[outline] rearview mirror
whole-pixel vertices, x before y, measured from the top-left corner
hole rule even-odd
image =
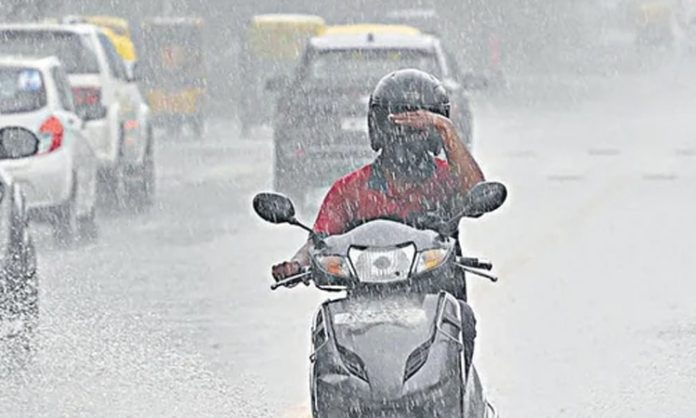
[[[16,159],[28,157],[37,153],[39,143],[37,137],[29,131],[23,128],[11,127],[0,130],[0,159]]]
[[[481,182],[474,186],[467,195],[463,210],[463,217],[477,217],[495,210],[499,208],[505,201],[507,197],[507,189],[502,183],[496,182]]]
[[[285,223],[291,223],[295,221],[295,209],[291,200],[284,195],[272,193],[258,193],[253,200],[253,207],[255,211],[260,217],[268,222],[276,224]]]

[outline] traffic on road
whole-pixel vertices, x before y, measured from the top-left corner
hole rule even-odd
[[[337,17],[319,7],[291,10],[276,4],[277,14],[251,5],[230,36],[207,8],[167,7],[155,14],[117,13],[113,5],[99,13],[66,4],[63,14],[5,18],[0,23],[0,403],[3,416],[195,416],[339,418],[456,417],[687,417],[696,414],[690,390],[696,382],[693,292],[690,221],[695,204],[692,184],[696,177],[696,89],[690,2],[634,0],[573,7],[573,30],[563,32],[551,21],[528,36],[543,63],[529,58],[535,49],[492,26],[472,32],[438,6],[395,6],[381,14]],[[503,4],[501,16],[530,31],[511,16],[518,6]],[[541,30],[557,31],[568,38],[539,41]],[[211,40],[229,37],[229,51],[213,50]],[[218,79],[222,59],[236,71]],[[569,8],[544,12],[569,17]]]

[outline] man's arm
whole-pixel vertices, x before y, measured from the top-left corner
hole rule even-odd
[[[465,194],[476,184],[484,180],[484,176],[478,164],[460,139],[451,120],[441,115],[431,112],[423,110],[412,112],[408,112],[389,116],[393,123],[411,126],[418,129],[423,129],[431,127],[437,130],[443,140],[443,144],[452,176],[455,182],[455,188]]]
[[[451,173],[457,183],[457,188],[464,193],[468,192],[474,185],[485,180],[484,175],[480,167],[459,137],[451,120],[439,115],[435,115],[434,127],[440,134],[442,138],[444,147]]]
[[[313,229],[316,233],[330,235],[338,232],[338,228],[342,227],[346,220],[346,203],[339,184],[334,184],[325,197],[314,225]],[[282,262],[272,267],[272,274],[275,280],[280,280],[300,273],[302,268],[310,266],[310,258],[309,251],[313,244],[310,238],[296,253],[290,261]]]
[[[311,238],[301,247],[299,249],[296,254],[292,257],[291,262],[296,262],[303,266],[309,266],[310,262],[310,258],[309,251],[313,244],[312,243]]]

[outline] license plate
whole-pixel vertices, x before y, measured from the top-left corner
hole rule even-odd
[[[366,325],[389,324],[406,327],[418,327],[427,321],[426,312],[421,309],[410,309],[397,309],[392,311],[388,310],[380,311],[361,311],[338,313],[334,316],[334,325]]]
[[[368,132],[367,117],[355,117],[353,118],[343,118],[341,125],[342,130],[346,131],[357,132]]]

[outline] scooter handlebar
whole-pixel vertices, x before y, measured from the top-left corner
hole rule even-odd
[[[476,269],[480,269],[490,271],[494,268],[490,261],[476,258],[464,257],[460,257],[457,259],[457,263],[463,266]]]
[[[311,276],[311,267],[304,267],[299,274],[281,280],[274,283],[270,286],[271,290],[275,290],[281,287],[293,287],[299,283],[309,284],[309,280]]]

